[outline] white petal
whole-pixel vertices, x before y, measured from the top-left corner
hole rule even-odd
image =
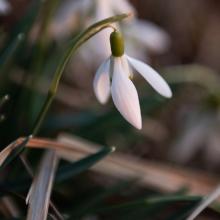
[[[128,56],[127,57],[128,60],[134,68],[141,74],[156,91],[163,96],[168,98],[172,97],[172,92],[169,86],[163,78],[153,69],[148,65],[140,61],[135,59]]]
[[[92,4],[91,0],[79,0],[71,1],[73,0],[63,1],[62,3],[56,12],[49,28],[50,28],[50,34],[51,34],[56,38],[60,38],[65,37],[71,34],[74,30],[79,28],[79,17],[83,17],[88,11],[92,6]]]
[[[95,18],[95,20],[96,22],[109,17],[114,15],[114,12],[111,6],[111,1],[106,0],[102,1],[104,0],[96,0]]]
[[[104,60],[108,58],[111,54],[111,50],[109,42],[109,38],[112,31],[112,29],[108,28],[104,30],[103,30],[96,35],[85,43],[86,44],[82,45],[81,49],[79,52],[83,60],[85,60],[87,64],[93,67],[94,65],[98,65]],[[91,59],[91,54],[93,55]]]
[[[111,55],[111,50],[109,42],[110,35],[112,32],[112,28],[106,28],[97,34],[86,43],[84,48],[82,49],[85,50],[84,54],[89,54],[89,57],[92,53],[94,55],[95,59],[89,59],[94,63],[100,63],[101,60],[106,59]],[[114,15],[114,11],[113,13],[112,8],[110,5],[110,1],[106,0],[96,0],[95,3],[95,8],[94,14],[91,18],[87,20],[86,24],[88,24],[85,26],[88,26],[102,20]],[[117,27],[116,23],[111,25],[115,27],[116,28]]]
[[[107,59],[106,61],[102,63],[100,67],[98,69],[95,75],[94,81],[93,82],[93,86],[95,94],[100,103],[105,104],[107,101],[109,97],[110,93],[110,80],[109,73],[110,63],[110,59]]]
[[[131,80],[133,77],[133,73],[129,65],[126,55],[123,55],[121,58],[122,67],[125,73],[127,73],[127,75]]]
[[[170,45],[170,38],[169,36],[163,29],[156,25],[150,22],[144,21],[139,19],[135,19],[130,22],[126,25],[124,30],[126,35],[135,41],[136,41],[142,45],[142,47],[146,48],[154,52],[158,53],[162,53],[168,49]]]
[[[122,68],[121,59],[119,58],[114,58],[114,67],[112,83],[111,90],[113,101],[115,105],[118,110],[128,122],[138,129],[142,129],[142,124],[140,108],[138,95],[135,87],[132,82]]]
[[[136,11],[134,7],[126,0],[109,0],[111,3],[112,7],[114,10],[116,14],[127,13],[137,14],[136,13]]]
[[[9,2],[5,0],[0,0],[0,14],[7,14],[10,10],[11,8]]]
[[[91,39],[89,40],[87,45],[89,46],[91,51],[90,52],[92,51],[92,55],[93,53],[94,55],[97,60],[98,63],[100,60],[107,59],[111,54],[111,50],[109,42],[110,35],[112,31],[111,29],[105,29],[100,32],[95,36]]]

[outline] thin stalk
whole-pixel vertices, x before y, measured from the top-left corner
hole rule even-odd
[[[49,109],[56,93],[56,91],[52,93],[49,91],[47,95],[47,97],[39,114],[35,123],[32,134],[34,135],[32,136],[36,136],[42,124]]]
[[[6,70],[8,66],[9,66],[15,55],[20,46],[23,41],[25,37],[25,34],[21,32],[19,33],[18,33],[14,40],[8,46],[0,57],[0,63],[1,69],[1,73],[6,73]]]
[[[43,61],[45,58],[45,52],[46,52],[49,45],[49,26],[51,22],[54,12],[58,4],[58,0],[48,0],[44,3],[44,7],[42,8],[42,12],[41,14],[42,20],[40,24],[40,30],[38,35],[37,46],[38,44],[37,50],[34,57],[32,67],[32,71],[34,71],[34,76],[31,83],[32,83],[32,88],[35,88],[38,81],[38,80],[42,74],[41,68],[42,70]]]
[[[36,121],[33,128],[32,132],[33,136],[37,135],[38,132],[44,120],[47,113],[56,94],[59,84],[61,78],[64,70],[67,64],[71,57],[76,51],[79,47],[93,36],[102,30],[106,28],[113,28],[109,25],[112,23],[120,21],[131,15],[129,14],[123,14],[115,16],[114,16],[96,23],[88,28],[80,34],[74,38],[63,57],[62,58],[56,70],[48,92],[47,97]]]
[[[33,117],[35,121],[35,119],[38,113],[38,108],[36,108],[36,104],[39,97],[38,96],[37,91],[36,93],[38,83],[43,74],[43,70],[44,62],[46,58],[47,51],[50,45],[49,30],[49,26],[53,17],[54,12],[57,7],[58,3],[58,0],[47,0],[44,4],[44,6],[40,15],[41,15],[42,19],[40,23],[40,29],[38,34],[38,38],[36,44],[36,51],[34,54],[33,62],[31,66],[31,71],[33,75],[31,82],[31,88],[32,88],[29,95],[29,115],[28,115],[31,122],[33,123]]]

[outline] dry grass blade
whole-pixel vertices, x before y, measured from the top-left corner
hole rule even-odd
[[[192,213],[186,220],[193,220],[197,217],[198,217],[201,212],[205,209],[220,196],[220,184],[210,195],[205,198],[204,199],[195,209]]]
[[[3,197],[2,197],[0,201],[0,210],[1,212],[7,219],[12,218],[18,218],[20,216],[20,212],[19,209],[14,201],[11,197],[7,196]]]
[[[16,140],[10,144],[0,152],[0,166],[4,165],[3,164],[9,156],[10,155],[20,147],[21,147],[25,146],[27,142],[28,142],[31,137],[31,136],[24,138],[20,138]],[[15,153],[16,155],[16,152]]]
[[[55,151],[50,150],[46,152],[42,161],[40,165],[39,170],[37,174],[34,179],[28,194],[27,197],[27,201],[29,205],[28,210],[27,220],[46,220],[47,218],[49,204],[51,191],[57,165],[58,162]]]
[[[96,145],[92,143],[86,143],[80,140],[76,143],[76,146],[72,144],[64,144],[57,142],[59,141],[48,140],[50,139],[33,138],[29,137],[28,139],[26,138],[21,137],[16,140],[10,144],[0,152],[0,166],[1,166],[10,154],[19,147],[22,143],[26,143],[26,147],[35,148],[51,149],[56,151],[59,156],[64,159],[72,161],[79,158],[79,157],[83,157],[86,156],[91,153],[95,153],[101,146]]]
[[[91,169],[97,172],[107,174],[117,178],[130,179],[139,179],[139,184],[145,186],[149,186],[154,188],[163,192],[173,192],[183,187],[187,187],[189,189],[189,193],[193,195],[208,195],[219,182],[219,178],[204,172],[195,172],[191,170],[166,165],[161,163],[149,161],[144,161],[132,156],[123,155],[119,153],[114,153],[98,163],[94,166]],[[71,161],[75,161],[95,152],[101,148],[100,146],[71,135],[60,135],[59,141],[50,140],[50,139],[33,138],[28,141],[26,147],[35,148],[51,149],[56,151],[57,155],[64,159]],[[25,138],[21,138],[17,140],[18,143],[22,142]],[[1,159],[1,152],[0,157]]]
[[[115,153],[108,156],[105,160],[101,161],[95,165],[92,169],[98,172],[116,177],[117,178],[130,179],[128,178],[135,179],[133,178],[139,179],[139,184],[145,186],[149,186],[154,188],[163,192],[173,192],[180,189],[184,187],[188,188],[190,194],[195,195],[208,195],[216,186],[219,182],[219,178],[210,174],[202,172],[196,172],[191,170],[185,169],[178,167],[171,166],[156,162],[148,161],[144,161],[132,156],[123,155],[119,153]],[[95,150],[98,146],[93,145],[93,148],[91,148],[91,144],[85,141],[71,135],[60,135],[59,139],[62,145],[70,146],[72,145],[75,149],[75,159],[81,158],[84,154],[88,154]]]
[[[21,141],[20,143],[21,139],[19,139],[15,141],[10,144],[5,148],[1,151],[0,156],[0,167],[6,159],[13,150],[14,149],[21,143]]]

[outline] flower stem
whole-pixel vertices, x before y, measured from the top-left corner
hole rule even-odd
[[[34,136],[36,136],[40,128],[47,113],[50,107],[54,97],[56,93],[57,92],[53,93],[52,93],[49,91],[47,95],[46,99],[42,108],[40,112],[34,125],[33,131],[32,134]]]
[[[102,30],[109,27],[110,24],[116,22],[121,21],[131,15],[129,14],[123,14],[115,16],[114,16],[101,21],[96,23],[89,27],[84,31],[73,39],[73,40],[70,44],[60,62],[54,74],[54,77],[51,83],[46,99],[34,125],[32,132],[33,136],[36,136],[42,124],[49,109],[56,94],[58,86],[64,70],[67,64],[71,57],[79,47],[93,36]]]

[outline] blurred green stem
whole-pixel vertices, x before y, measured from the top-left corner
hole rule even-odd
[[[74,38],[63,57],[62,58],[56,70],[53,78],[48,92],[47,97],[34,125],[32,134],[35,136],[38,132],[41,126],[50,107],[58,88],[60,80],[62,76],[64,69],[71,57],[79,47],[93,36],[102,30],[106,28],[112,27],[109,24],[120,21],[131,15],[129,14],[122,14],[120,15],[114,16],[101,21],[96,23],[89,27],[75,38]]]
[[[43,69],[45,62],[47,54],[47,52],[51,42],[49,35],[49,27],[53,17],[55,11],[59,2],[58,0],[46,0],[43,7],[40,15],[42,18],[40,24],[38,35],[38,38],[36,44],[36,49],[34,55],[33,62],[31,66],[31,72],[33,73],[33,77],[31,81],[31,85],[32,90],[30,90],[29,99],[29,104],[28,106],[30,110],[28,111],[29,115],[28,114],[29,120],[32,124],[33,122],[33,118],[35,121],[36,115],[37,115],[39,110],[38,107],[39,94],[36,92],[38,83],[43,74]]]
[[[0,57],[1,74],[4,74],[4,77],[8,77],[8,73],[7,70],[15,55],[17,51],[20,47],[22,42],[24,41],[25,35],[25,34],[21,32],[17,34],[17,35],[12,42],[9,43],[9,46],[8,46]],[[2,79],[1,77],[1,81],[5,81]]]
[[[48,0],[44,3],[44,7],[42,8],[42,12],[41,14],[42,20],[40,24],[40,28],[37,41],[37,46],[38,44],[37,50],[34,57],[32,66],[36,76],[34,77],[32,81],[32,86],[33,84],[35,88],[36,86],[36,82],[39,81],[35,79],[38,79],[41,75],[41,70],[43,63],[44,58],[45,60],[45,53],[49,45],[50,40],[48,34],[49,36],[49,26],[53,17],[54,12],[56,9],[59,1],[57,0]]]
[[[56,91],[53,93],[52,93],[49,91],[47,95],[46,99],[42,108],[34,125],[33,131],[32,134],[33,136],[37,135],[38,132],[47,113],[50,107],[54,97],[56,93]]]

